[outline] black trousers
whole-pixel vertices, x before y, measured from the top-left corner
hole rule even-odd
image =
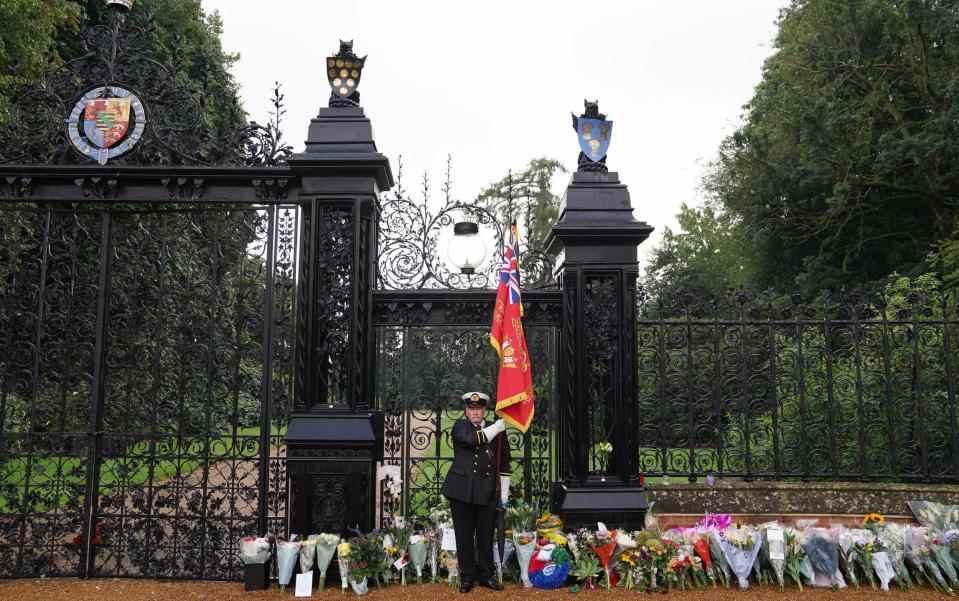
[[[450,504],[456,540],[457,556],[461,580],[465,582],[486,581],[494,576],[493,555],[493,535],[495,512],[495,503],[476,505],[450,499]],[[476,552],[474,557],[474,543]]]

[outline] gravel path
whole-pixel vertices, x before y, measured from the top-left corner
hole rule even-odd
[[[556,599],[607,601],[619,601],[629,599],[667,599],[677,601],[942,601],[953,598],[924,589],[915,589],[908,592],[894,591],[887,593],[867,589],[834,593],[828,589],[806,589],[801,593],[796,589],[788,589],[783,593],[767,587],[756,587],[744,592],[731,589],[712,589],[651,596],[630,591],[591,591],[572,594],[566,589],[551,591],[524,589],[509,584],[505,592],[495,592],[480,588],[465,596],[443,585],[421,585],[404,587],[393,586],[382,590],[373,589],[367,598],[388,601],[498,601],[527,600],[548,601]],[[86,580],[66,579],[0,581],[0,601],[268,601],[295,600],[290,589],[282,596],[275,587],[268,591],[244,592],[241,582],[195,582],[111,579]],[[345,601],[355,597],[336,590],[328,590],[323,593],[314,592],[313,600]]]

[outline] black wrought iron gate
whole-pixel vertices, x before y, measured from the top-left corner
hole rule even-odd
[[[286,478],[282,461],[282,441],[292,378],[294,271],[298,210],[294,205],[263,203],[84,204],[82,208],[42,203],[0,204],[0,241],[7,254],[0,263],[0,341],[0,510],[0,576],[138,576],[224,579],[237,577],[236,545],[240,536],[263,531],[285,531]]]
[[[384,463],[380,469],[377,502],[379,523],[387,523],[394,515],[425,517],[441,500],[439,491],[454,454],[450,434],[453,423],[463,415],[460,394],[477,389],[494,395],[497,375],[496,355],[489,343],[489,325],[494,299],[490,292],[474,292],[413,295],[407,292],[394,295],[383,293],[378,297],[375,319],[377,335],[377,395],[384,413]],[[513,462],[513,494],[546,509],[555,468],[556,359],[560,333],[557,323],[562,304],[557,293],[532,293],[526,300],[526,333],[534,370],[534,387],[536,394],[536,413],[532,427],[526,434],[510,429],[508,438]]]

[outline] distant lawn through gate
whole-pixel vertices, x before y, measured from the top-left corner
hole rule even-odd
[[[5,460],[0,468],[0,486],[15,494],[0,495],[0,514],[26,514],[47,512],[70,505],[78,498],[82,499],[86,480],[86,459],[75,456],[50,456],[46,457],[17,457]],[[202,468],[205,462],[194,457],[202,453],[191,449],[202,449],[202,439],[188,437],[187,448],[174,453],[150,451],[150,447],[157,440],[140,440],[125,450],[122,458],[109,458],[101,461],[99,494],[108,494],[122,478],[128,487],[138,487],[148,482],[161,483],[173,477],[189,475]],[[208,438],[210,449],[221,446],[230,450],[243,441],[259,441],[260,427],[249,427],[236,430],[236,434]],[[234,455],[222,455],[210,454],[208,464],[239,459]],[[70,495],[68,490],[49,489],[50,485],[63,483],[76,491],[77,495]],[[284,436],[287,428],[274,426],[271,430],[271,436]],[[7,499],[17,497],[23,506],[11,506]],[[164,440],[176,440],[175,435]]]

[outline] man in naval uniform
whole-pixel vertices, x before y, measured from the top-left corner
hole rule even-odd
[[[501,419],[491,423],[484,420],[489,397],[481,392],[468,392],[462,397],[465,402],[465,417],[456,421],[452,428],[451,435],[454,448],[454,458],[442,488],[442,494],[449,499],[454,527],[458,565],[461,579],[460,592],[469,592],[475,583],[496,590],[503,590],[494,575],[493,556],[493,533],[495,512],[498,504],[505,505],[509,492],[510,461],[509,446],[504,433],[506,423]]]

